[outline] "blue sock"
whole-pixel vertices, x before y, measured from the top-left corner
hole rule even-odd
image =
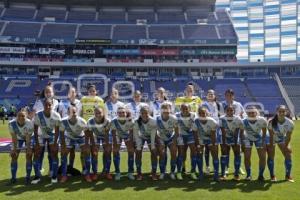
[[[270,174],[271,177],[274,177],[274,160],[272,159],[268,159],[267,162],[268,167]]]
[[[177,170],[180,174],[182,171],[183,157],[184,156],[178,156],[177,159]]]
[[[134,155],[128,155],[128,173],[133,173],[134,171]]]
[[[83,175],[90,175],[91,161],[91,156],[89,155],[85,157],[85,173],[84,171],[85,174]]]
[[[61,162],[62,168],[61,166],[62,170],[62,176],[67,176],[67,156],[62,156],[61,158]]]
[[[171,169],[171,173],[174,173],[176,168],[176,160],[172,160],[170,161]]]
[[[32,162],[26,162],[26,177],[29,178],[30,178],[32,169]]]
[[[165,168],[166,168],[168,160],[168,154],[166,149],[165,155],[165,159],[164,160],[165,164]]]
[[[115,168],[115,172],[118,173],[120,173],[120,153],[118,153],[113,156],[113,160]]]
[[[39,164],[40,164],[39,160],[33,160],[33,165],[36,178],[37,177],[41,177],[40,168]]]
[[[234,164],[235,170],[234,175],[237,176],[239,175],[239,171],[241,163],[241,155],[236,155],[234,158]]]
[[[18,167],[18,163],[16,162],[12,162],[11,165],[11,173],[12,179],[16,179],[16,176]]]
[[[43,167],[43,163],[45,151],[45,147],[43,146],[41,150],[41,153],[38,160],[39,164],[40,171]]]
[[[141,174],[141,168],[142,164],[141,160],[135,160],[137,171],[138,174]]]
[[[251,168],[249,167],[250,168],[246,168],[247,177],[251,177]]]
[[[159,163],[160,171],[161,173],[165,173],[166,165],[165,164],[165,160],[160,160]]]
[[[228,156],[227,155],[223,155],[222,157],[221,155],[221,175],[224,176],[225,176],[225,169],[227,165],[227,158]]]
[[[197,164],[199,172],[199,175],[200,177],[203,176],[203,154],[201,154],[197,156]]]
[[[102,164],[105,165],[105,171],[106,173],[110,173],[111,160],[111,156],[109,156],[111,155],[107,156],[106,160],[105,158],[106,162]]]
[[[54,159],[50,159],[52,160],[52,178],[57,178],[58,168],[58,160]]]
[[[155,159],[154,162],[153,160],[151,164],[152,166],[152,173],[156,173],[157,171],[157,162]]]
[[[292,160],[290,159],[286,159],[285,161],[286,175],[287,176],[289,176],[287,177],[291,176],[292,162]]]
[[[262,177],[263,177],[264,172],[265,168],[266,167],[259,167],[259,176]]]
[[[207,148],[205,148],[205,163],[208,168],[210,165],[209,161],[210,159],[209,149]]]
[[[192,156],[191,161],[191,172],[194,173],[196,169],[197,161],[197,156]]]
[[[214,173],[214,177],[216,180],[219,176],[219,159],[215,159],[214,161],[213,159]]]
[[[96,157],[92,157],[92,169],[94,174],[97,174],[98,170],[98,161],[97,157],[95,158]]]

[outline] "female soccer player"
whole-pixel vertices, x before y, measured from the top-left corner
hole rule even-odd
[[[240,141],[240,135],[243,134],[243,122],[240,118],[240,117],[234,115],[234,109],[232,105],[228,105],[226,108],[226,115],[220,118],[220,126],[222,134],[222,139],[221,150],[222,154],[221,159],[221,180],[226,180],[226,176],[225,171],[227,165],[228,167],[230,148],[232,148],[234,153],[234,168],[235,166],[234,179],[236,180],[240,180],[239,175],[239,171],[241,162],[240,147],[241,142]]]
[[[196,173],[195,172],[197,155],[194,137],[192,130],[192,128],[194,121],[195,117],[195,113],[191,112],[191,109],[189,104],[183,103],[180,107],[180,112],[176,114],[176,115],[178,122],[179,132],[179,136],[177,140],[178,149],[177,168],[178,173],[177,174],[177,178],[178,180],[182,180],[182,167],[184,156],[184,146],[186,145],[190,148],[191,154],[191,176],[193,180],[197,179]]]
[[[98,152],[101,144],[102,144],[104,151],[104,157],[105,161],[103,164],[105,176],[108,180],[112,180],[112,177],[110,173],[111,159],[112,144],[109,140],[109,133],[111,124],[109,119],[106,118],[105,114],[104,109],[99,107],[95,107],[94,112],[94,117],[89,120],[88,123],[88,129],[90,133],[91,137],[92,153],[92,166],[93,174],[92,179],[97,179],[98,163]]]
[[[37,175],[32,182],[32,184],[37,184],[40,180],[40,174],[36,171],[40,169],[39,163],[39,159],[41,154],[41,146],[49,145],[50,153],[52,160],[52,172],[51,176],[52,178],[51,183],[57,183],[58,158],[58,146],[59,128],[61,119],[59,114],[52,109],[53,103],[52,99],[45,99],[44,102],[44,110],[37,113],[34,119],[34,130],[35,146],[34,166],[34,168]],[[39,127],[41,131],[40,136],[38,131]]]
[[[287,181],[291,182],[295,182],[294,181],[291,175],[292,162],[291,157],[292,152],[290,146],[290,142],[292,134],[294,128],[294,124],[293,121],[286,117],[287,111],[287,109],[285,105],[280,105],[277,109],[276,115],[269,121],[268,128],[270,135],[270,145],[268,145],[268,160],[267,162],[271,177],[271,181],[276,181],[276,177],[274,171],[274,164],[275,148],[275,144],[277,144],[282,153],[285,158],[286,177],[285,177]]]
[[[21,109],[17,114],[17,118],[9,122],[9,131],[11,135],[12,139],[11,160],[11,173],[12,177],[10,183],[11,184],[17,183],[16,182],[16,177],[18,166],[18,158],[20,151],[23,147],[25,142],[26,148],[26,184],[30,184],[30,179],[32,168],[32,153],[33,143],[32,139],[33,131],[33,125],[31,121],[32,120],[27,119],[27,112],[25,109]]]
[[[123,102],[119,101],[119,93],[117,89],[113,88],[112,88],[109,101],[108,100],[105,104],[106,112],[107,110],[108,119],[112,120],[117,117],[117,111],[119,107],[123,107],[125,106]]]
[[[115,168],[115,180],[119,181],[121,177],[120,170],[120,148],[122,141],[124,141],[126,145],[128,154],[128,177],[130,180],[134,180],[136,178],[133,176],[134,170],[134,152],[133,133],[133,129],[134,123],[132,119],[128,119],[127,115],[126,117],[126,112],[127,112],[125,107],[122,106],[118,108],[117,113],[118,117],[112,120],[111,125],[111,130],[113,138],[113,157]]]
[[[77,108],[72,105],[68,109],[68,117],[62,119],[60,126],[61,145],[62,149],[61,148],[62,156],[61,160],[62,166],[62,176],[60,182],[64,184],[67,180],[67,158],[70,151],[74,146],[79,145],[80,149],[81,149],[81,153],[85,159],[85,169],[84,174],[86,182],[92,182],[90,175],[90,159],[89,136],[87,132],[87,124],[85,120],[78,115]]]
[[[170,102],[166,102],[161,105],[161,116],[156,117],[156,122],[158,131],[159,145],[158,149],[159,151],[159,161],[160,169],[161,173],[159,178],[162,180],[164,179],[165,173],[166,164],[165,161],[166,147],[169,147],[170,152],[171,156],[171,162],[170,160],[171,170],[170,177],[173,181],[174,180],[176,179],[175,174],[176,163],[177,149],[177,142],[176,142],[179,135],[179,131],[178,124],[177,120],[175,116],[171,115],[172,106]]]
[[[157,155],[156,140],[157,132],[156,121],[150,115],[149,107],[147,106],[143,106],[140,110],[140,116],[135,122],[133,130],[135,142],[136,144],[136,161],[135,159],[137,170],[137,180],[141,180],[143,179],[142,172],[141,167],[142,169],[142,153],[145,142],[147,142],[148,145],[151,152],[151,156],[152,176],[152,180],[157,180],[156,169],[157,171]]]
[[[214,173],[214,179],[215,181],[219,181],[219,167],[218,148],[218,144],[216,136],[216,130],[218,126],[217,122],[212,118],[207,115],[209,115],[206,107],[200,106],[198,109],[198,116],[195,120],[194,122],[193,129],[195,139],[198,150],[197,164],[199,169],[199,178],[202,179],[203,175],[203,150],[206,144],[207,145],[208,145],[210,151],[213,159]]]
[[[150,107],[152,112],[153,117],[156,118],[158,116],[160,116],[161,112],[161,104],[168,100],[166,94],[166,92],[164,88],[160,87],[161,88],[158,88],[156,93],[156,97],[155,101],[154,101],[150,103]]]
[[[259,173],[258,180],[263,181],[264,179],[263,174],[265,169],[266,161],[266,147],[267,139],[266,141],[267,127],[267,123],[266,119],[260,116],[258,116],[258,110],[254,107],[249,107],[246,112],[248,117],[243,120],[244,128],[244,134],[242,135],[243,139],[243,146],[245,158],[245,165],[247,176],[246,175],[246,180],[250,181],[252,179],[251,172],[251,152],[253,144],[255,144],[259,158]]]
[[[140,111],[141,107],[146,106],[147,106],[147,104],[142,102],[141,103],[142,96],[141,92],[138,90],[134,92],[133,101],[127,104],[126,103],[126,108],[130,111],[131,115],[131,116],[134,120],[138,118],[140,115]]]

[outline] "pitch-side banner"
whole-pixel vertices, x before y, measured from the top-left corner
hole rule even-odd
[[[0,53],[5,54],[25,54],[26,52],[26,48],[24,47],[0,47]]]

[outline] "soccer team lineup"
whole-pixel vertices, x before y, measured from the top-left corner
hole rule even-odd
[[[49,164],[49,180],[51,184],[62,184],[71,180],[75,172],[81,176],[84,182],[95,182],[101,180],[121,181],[125,179],[132,181],[141,181],[148,178],[143,173],[149,174],[150,179],[154,181],[161,181],[166,179],[180,181],[188,179],[201,182],[207,178],[210,182],[241,181],[265,181],[278,182],[277,178],[289,182],[294,182],[292,175],[292,149],[290,144],[293,139],[294,122],[290,119],[288,110],[285,105],[279,105],[268,119],[264,117],[264,112],[255,106],[248,105],[245,109],[240,102],[235,101],[234,90],[229,88],[224,92],[225,101],[219,102],[216,98],[216,92],[212,90],[205,91],[205,99],[195,95],[195,89],[193,84],[187,84],[184,92],[184,96],[178,97],[173,102],[168,100],[165,89],[161,87],[156,89],[155,100],[150,102],[142,102],[142,93],[135,89],[131,99],[124,102],[119,98],[119,92],[117,88],[111,87],[105,102],[97,93],[97,86],[92,83],[86,86],[87,95],[78,98],[77,88],[70,87],[65,99],[56,99],[53,84],[49,83],[41,92],[40,96],[32,106],[26,106],[15,111],[10,117],[8,128],[12,141],[10,156],[11,160],[10,165],[11,176],[7,184],[11,186],[18,182],[20,177],[25,177],[25,185],[38,184],[45,178],[43,163]],[[151,159],[149,171],[142,170],[146,167],[142,162],[145,149],[149,150]],[[285,159],[280,163],[285,169],[283,174],[276,174],[275,159],[281,156]],[[79,171],[74,166],[75,159],[79,160],[81,167]],[[251,159],[257,152],[258,162],[251,163]],[[26,168],[26,174],[17,173],[18,168]],[[5,120],[3,107],[1,109],[0,121]],[[26,159],[25,166],[19,166],[20,159]],[[228,179],[229,168],[233,173],[233,178]],[[121,156],[124,146],[126,150],[127,157]],[[258,173],[252,173],[252,168],[259,168]],[[22,152],[26,153],[24,157],[18,156]],[[120,162],[125,162],[127,166],[122,166]],[[276,147],[278,152],[275,157]]]

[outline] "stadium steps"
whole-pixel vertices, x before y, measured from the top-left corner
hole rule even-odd
[[[245,84],[246,91],[246,95],[249,97],[251,97],[251,100],[256,102],[258,100],[256,98],[251,91],[246,81],[243,81],[244,86]]]
[[[3,26],[1,30],[0,35],[4,35],[3,34],[7,26],[10,22],[8,22],[6,21]]]

